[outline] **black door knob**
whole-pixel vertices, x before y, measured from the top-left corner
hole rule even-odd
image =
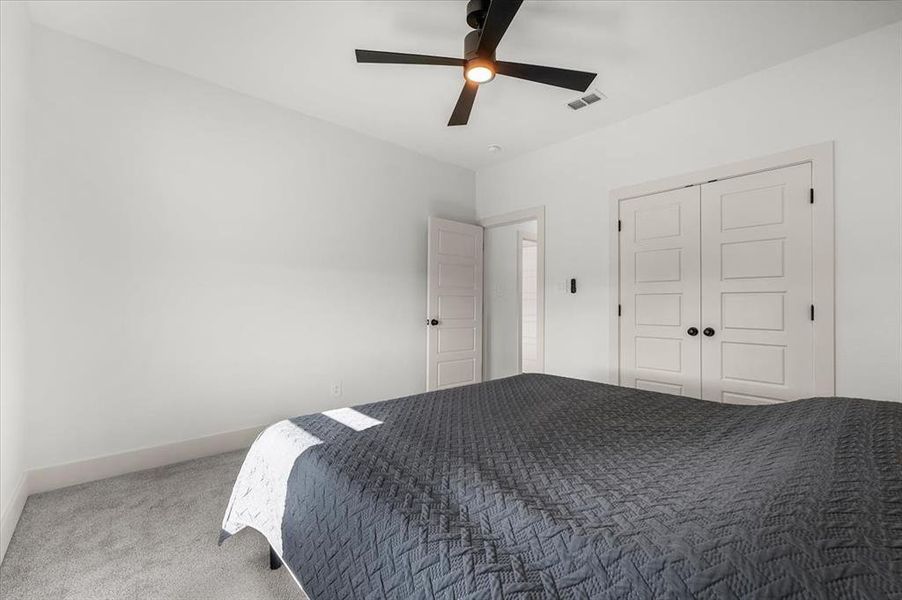
[[[708,337],[714,336],[715,332],[715,331],[712,327],[708,327],[703,330],[703,334]]]
[[[429,322],[430,325],[435,326],[439,324],[439,322],[438,320],[433,318]]]
[[[695,327],[689,327],[687,331],[688,335],[692,336],[696,336],[698,334],[699,330]]]

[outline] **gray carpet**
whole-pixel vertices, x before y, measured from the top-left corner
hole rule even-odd
[[[245,452],[240,451],[30,496],[0,569],[0,597],[4,600],[58,599],[77,600],[174,599],[304,599],[285,567],[273,572],[268,569],[268,546],[262,536],[249,528],[217,547],[220,525],[231,489]]]

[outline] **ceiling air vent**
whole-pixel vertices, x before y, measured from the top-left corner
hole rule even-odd
[[[567,106],[574,110],[578,110],[597,102],[606,98],[604,94],[599,91],[591,88],[585,95],[567,103]]]

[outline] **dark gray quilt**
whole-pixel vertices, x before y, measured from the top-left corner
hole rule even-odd
[[[843,398],[812,399],[776,406],[732,406],[546,375],[524,375],[493,382],[354,407],[385,424],[358,432],[320,415],[300,417],[293,422],[326,442],[303,453],[291,472],[282,531],[284,560],[314,600],[349,598],[499,599],[576,598],[902,598],[902,404]]]

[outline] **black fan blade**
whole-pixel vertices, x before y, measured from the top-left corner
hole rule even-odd
[[[545,84],[574,90],[582,92],[586,90],[595,78],[597,74],[587,72],[528,64],[497,61],[495,63],[496,73],[508,76]]]
[[[409,64],[453,66],[463,66],[466,61],[462,59],[427,55],[377,51],[355,49],[357,63]]]
[[[461,92],[448,124],[450,126],[466,125],[478,90],[479,85],[467,80]]]
[[[486,16],[478,46],[478,55],[488,58],[492,56],[502,38],[519,9],[524,0],[492,0]]]

